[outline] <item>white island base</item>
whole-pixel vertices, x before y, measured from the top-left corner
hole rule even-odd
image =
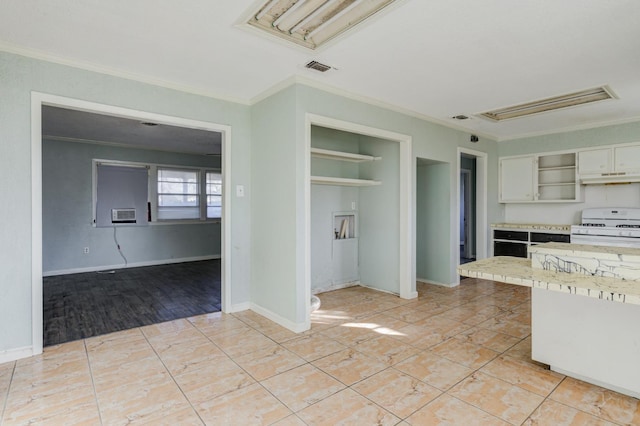
[[[532,288],[532,359],[549,365],[551,370],[640,399],[640,306],[545,290],[538,288]]]
[[[461,275],[532,287],[532,359],[548,365],[554,371],[640,399],[640,249],[586,246],[573,244],[549,243],[530,247],[531,260],[505,257],[496,257],[460,265],[458,269]]]

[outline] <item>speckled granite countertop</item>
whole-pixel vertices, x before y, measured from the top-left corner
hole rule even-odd
[[[532,268],[531,260],[512,257],[504,257],[498,256],[461,265],[457,268],[460,275],[537,288],[573,294],[625,303],[640,305],[640,282],[632,281],[613,278],[550,271]]]
[[[551,224],[541,224],[519,223],[496,223],[491,225],[492,228],[507,229],[538,230],[545,231],[563,231],[570,232],[571,225]]]

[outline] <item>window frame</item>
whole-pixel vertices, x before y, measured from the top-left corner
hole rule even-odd
[[[209,167],[188,166],[172,164],[161,164],[157,163],[99,159],[92,159],[92,215],[91,222],[95,228],[97,193],[97,164],[119,166],[142,167],[148,168],[148,203],[151,213],[151,219],[147,224],[151,226],[179,224],[188,224],[221,223],[224,208],[221,206],[220,217],[208,218],[207,213],[206,173],[216,173],[220,175],[222,182],[224,178],[222,169]],[[198,175],[199,191],[198,195],[199,207],[199,218],[175,219],[158,219],[158,169],[165,169],[191,171],[196,171]],[[224,190],[224,184],[223,182],[221,194],[221,205],[223,200],[222,193]]]

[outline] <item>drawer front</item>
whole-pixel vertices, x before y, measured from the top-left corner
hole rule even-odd
[[[497,230],[494,230],[494,239],[498,239],[518,241],[528,241],[528,232],[524,231]]]
[[[562,234],[540,233],[535,233],[531,232],[531,242],[543,243],[546,242],[557,242],[570,243],[570,234]]]
[[[527,248],[527,244],[507,242],[495,241],[494,244],[494,256],[509,256],[526,258],[528,257]]]

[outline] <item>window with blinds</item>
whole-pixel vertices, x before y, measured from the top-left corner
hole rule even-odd
[[[158,167],[157,174],[157,203],[157,220],[194,219],[200,219],[200,195],[199,172],[196,170],[163,168]]]

